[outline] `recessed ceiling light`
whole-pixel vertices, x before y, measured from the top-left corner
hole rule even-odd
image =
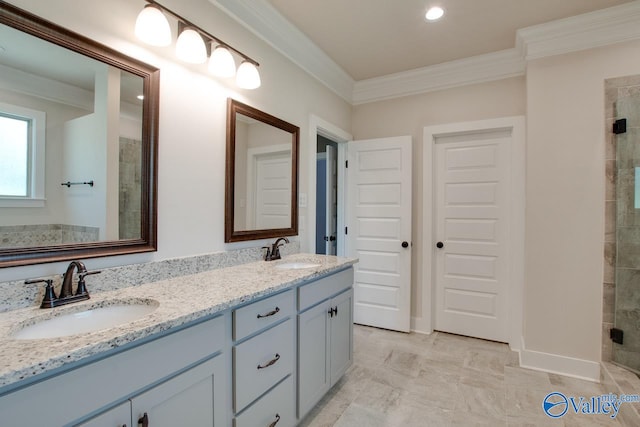
[[[444,9],[436,6],[437,7],[431,7],[426,13],[425,18],[429,21],[435,21],[441,18],[444,14]]]

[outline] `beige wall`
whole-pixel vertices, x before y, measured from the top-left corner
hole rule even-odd
[[[604,210],[605,175],[604,170],[605,140],[604,79],[640,73],[640,42],[629,42],[530,62],[527,69],[527,129],[526,244],[524,305],[524,330],[525,346],[528,350],[566,356],[591,361],[599,361],[602,305]]]
[[[412,232],[413,236],[412,261],[412,318],[422,318],[422,279],[421,272],[422,224],[423,130],[425,126],[449,123],[487,119],[525,114],[525,79],[520,77],[467,86],[385,101],[355,106],[353,110],[353,121],[352,130],[354,139],[362,139],[404,135],[411,135],[413,139],[413,209]]]

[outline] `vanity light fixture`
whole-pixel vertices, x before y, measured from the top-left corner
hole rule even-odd
[[[444,16],[444,9],[440,7],[436,6],[433,7],[432,7],[426,12],[425,16],[426,20],[431,22],[434,21],[438,20]]]
[[[138,38],[148,44],[156,46],[170,46],[172,39],[171,30],[168,20],[159,7],[153,4],[147,4],[137,17],[135,28],[135,33]]]
[[[201,64],[207,61],[207,49],[204,41],[196,29],[189,27],[185,27],[181,31],[176,43],[176,54],[178,58],[185,62],[195,64]]]
[[[214,75],[220,77],[233,77],[236,73],[236,65],[232,55],[226,47],[220,45],[214,48],[213,48],[209,62],[209,71]]]
[[[260,87],[261,82],[258,70],[258,62],[172,11],[154,0],[144,0],[148,3],[140,13],[136,21],[135,33],[138,38],[148,44],[156,46],[167,46],[171,44],[171,30],[166,15],[171,16],[177,20],[179,34],[176,44],[176,56],[185,62],[199,64],[206,62],[208,53],[211,52],[208,68],[213,75],[220,77],[232,77],[236,74],[236,84],[243,89],[254,89]],[[242,62],[236,73],[236,67],[232,52],[241,57]]]
[[[237,73],[236,80],[236,84],[240,87],[244,89],[253,89],[258,88],[261,84],[260,76],[258,71],[255,65],[248,61],[244,61],[239,67]]]

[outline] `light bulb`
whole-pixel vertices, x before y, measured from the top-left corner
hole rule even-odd
[[[236,73],[236,66],[232,55],[226,47],[218,46],[213,51],[210,58],[208,67],[210,72],[214,75],[220,77],[233,77]]]
[[[198,32],[192,28],[186,27],[180,34],[176,43],[176,53],[179,59],[189,63],[198,64],[206,63],[207,57],[206,47],[202,38]]]
[[[170,45],[172,40],[171,35],[171,31],[169,23],[166,17],[160,9],[154,5],[150,4],[145,6],[136,19],[135,30],[135,34],[139,39],[148,44],[155,46],[166,46]]]
[[[436,7],[431,7],[426,13],[425,18],[429,21],[434,21],[440,19],[444,14],[444,10],[440,7],[434,6]]]
[[[239,87],[245,89],[255,89],[261,86],[260,76],[256,66],[252,63],[245,60],[240,66],[237,71],[236,82]]]

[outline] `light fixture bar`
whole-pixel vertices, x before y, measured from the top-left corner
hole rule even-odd
[[[202,35],[209,39],[209,41],[213,41],[234,52],[240,56],[245,60],[253,64],[257,67],[259,66],[259,63],[250,57],[218,38],[214,36],[200,27],[194,24],[180,15],[176,13],[154,0],[145,0],[148,4],[153,4],[164,12],[172,16],[180,22],[189,27],[192,27]]]

